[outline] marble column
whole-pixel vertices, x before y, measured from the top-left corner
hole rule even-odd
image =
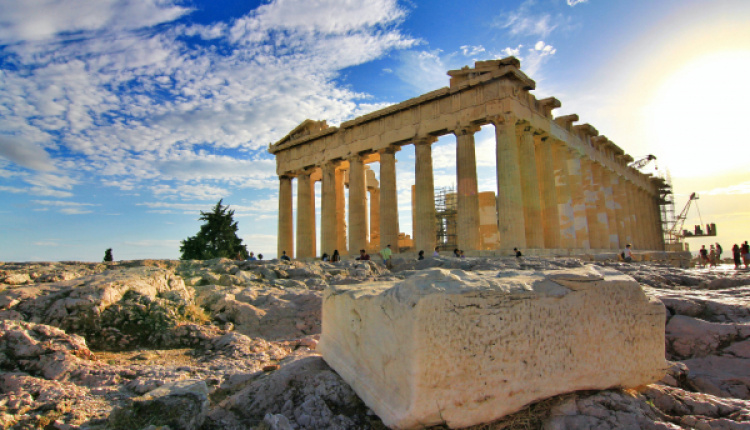
[[[454,131],[457,141],[456,149],[457,193],[457,245],[460,250],[480,250],[479,217],[479,205],[475,147],[474,134],[481,127],[473,126],[464,126]],[[427,248],[426,252],[431,251]]]
[[[588,224],[586,213],[586,206],[584,196],[581,162],[581,159],[578,153],[569,151],[567,160],[569,171],[569,182],[573,204],[574,224],[576,239],[576,249],[590,249],[590,244]]]
[[[549,138],[540,136],[535,136],[535,152],[537,168],[537,175],[541,197],[541,206],[542,220],[544,235],[544,247],[548,249],[556,249],[560,248],[560,222],[558,212],[558,207],[555,180],[555,171],[553,159],[552,142]]]
[[[350,167],[349,184],[349,249],[352,254],[357,254],[359,250],[367,248],[367,209],[365,175],[365,170],[362,156],[355,154],[349,160]]]
[[[380,198],[381,200],[380,189],[375,187],[368,188],[370,200],[369,207],[370,211],[369,222],[370,228],[369,249],[380,249]]]
[[[607,214],[609,237],[608,235],[609,247],[611,249],[620,249],[620,232],[619,223],[617,217],[617,205],[615,199],[615,188],[617,184],[617,175],[603,167],[601,168],[605,203]]]
[[[586,217],[589,234],[589,241],[592,249],[604,249],[604,232],[601,228],[598,217],[598,185],[595,179],[593,162],[587,157],[581,158],[582,178],[585,205]]]
[[[380,233],[382,248],[391,243],[393,250],[398,249],[399,220],[398,215],[398,202],[395,152],[398,150],[394,148],[388,148],[381,153],[380,158]]]
[[[629,221],[629,237],[628,241],[632,244],[634,248],[642,249],[642,243],[640,243],[639,230],[637,225],[638,219],[636,212],[635,200],[633,196],[633,191],[634,185],[629,180],[624,183],[627,213],[627,218]]]
[[[664,227],[662,217],[661,207],[659,203],[661,196],[653,198],[655,199],[655,213],[656,219],[657,245],[657,250],[665,250],[664,235]]]
[[[497,198],[499,245],[500,249],[526,248],[526,231],[519,163],[518,142],[516,131],[516,119],[511,116],[502,116],[491,119],[495,126],[496,144],[496,168],[498,189]]]
[[[334,250],[338,250],[341,255],[348,255],[347,225],[346,210],[345,188],[344,181],[345,171],[336,168],[335,173],[336,215],[336,245]]]
[[[519,137],[519,158],[525,225],[526,248],[537,249],[544,248],[544,231],[542,219],[540,190],[537,171],[534,138],[530,126],[526,125],[518,127],[517,131]]]
[[[298,200],[297,221],[297,258],[299,259],[315,257],[315,237],[314,184],[310,177],[311,171],[306,171],[299,174],[297,178],[297,196]]]
[[[568,156],[568,151],[564,143],[555,142],[553,146],[556,192],[558,205],[558,209],[560,230],[560,247],[564,249],[574,249],[576,246],[576,238],[574,222],[574,216],[571,192],[570,187],[570,177],[567,160]]]
[[[321,254],[324,253],[331,255],[338,245],[337,230],[337,219],[336,212],[337,208],[336,193],[336,162],[329,161],[324,164],[322,168],[321,189]]]
[[[435,246],[436,240],[436,218],[431,145],[437,140],[433,137],[428,137],[414,140],[416,161],[415,166],[415,214],[414,219],[415,225],[414,229],[415,241],[415,246],[417,250],[424,250],[428,256]]]
[[[606,204],[606,190],[607,184],[604,173],[604,167],[596,162],[591,162],[591,166],[593,178],[593,184],[595,196],[595,211],[597,224],[597,228],[599,240],[599,249],[611,249],[611,241],[609,227],[609,216]]]
[[[294,239],[293,214],[292,177],[283,175],[279,177],[280,181],[279,194],[279,218],[278,231],[277,256],[281,256],[284,250],[290,258],[294,258]]]
[[[624,248],[629,243],[633,243],[631,232],[631,215],[627,191],[627,180],[623,177],[618,177],[618,182],[616,198],[619,207],[618,210],[617,217],[620,223],[620,229],[618,230],[620,233],[620,248]]]

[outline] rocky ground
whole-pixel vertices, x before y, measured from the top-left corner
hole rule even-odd
[[[429,258],[422,261],[396,260],[392,273],[373,262],[308,263],[215,261],[140,261],[105,264],[69,262],[51,263],[0,263],[0,427],[19,429],[161,429],[384,429],[383,424],[315,351],[320,332],[321,290],[330,285],[406,278],[427,267],[442,267],[466,270],[557,269],[585,264],[577,259],[468,259]],[[500,421],[476,427],[480,429],[678,429],[750,429],[750,272],[727,270],[704,271],[677,269],[667,266],[596,261],[635,277],[648,293],[665,303],[666,354],[671,366],[664,380],[637,390],[615,390],[570,393],[548,399]]]

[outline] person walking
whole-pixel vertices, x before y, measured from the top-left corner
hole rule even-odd
[[[721,256],[723,252],[723,249],[719,243],[718,242],[714,245],[716,245],[716,254],[717,264],[720,265],[722,264]]]
[[[709,268],[712,267],[716,267],[716,251],[714,245],[710,245],[709,258]]]
[[[732,248],[733,258],[736,270],[740,269],[741,263],[742,265],[741,256],[741,249],[739,245],[738,244],[734,244]]]
[[[750,246],[747,241],[745,241],[741,248],[743,262],[746,270],[747,268],[748,270],[748,265],[750,262]]]
[[[709,256],[708,251],[705,247],[705,245],[702,245],[701,249],[699,251],[699,258],[700,264],[702,268],[707,266],[709,261]]]
[[[380,254],[383,259],[386,266],[390,271],[392,268],[392,263],[391,259],[392,253],[391,246],[389,243],[384,249],[380,251]]]

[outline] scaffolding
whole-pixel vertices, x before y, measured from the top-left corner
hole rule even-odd
[[[674,251],[678,248],[682,248],[682,242],[679,237],[675,236],[671,231],[676,222],[674,195],[672,189],[671,175],[668,172],[665,179],[659,190],[659,201],[661,213],[662,232],[665,245],[667,250]]]
[[[437,234],[436,241],[436,245],[440,251],[452,250],[457,248],[457,205],[455,188],[453,186],[449,187],[436,188],[435,195],[436,222],[437,226],[436,230]]]

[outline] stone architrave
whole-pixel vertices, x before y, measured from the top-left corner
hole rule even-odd
[[[325,290],[323,302],[322,335],[318,349],[326,361],[355,391],[389,428],[405,430],[418,429],[445,423],[451,428],[459,428],[492,421],[521,409],[528,404],[556,395],[582,390],[598,390],[619,387],[632,388],[652,383],[664,376],[667,365],[664,355],[664,307],[658,299],[647,297],[635,279],[613,270],[589,266],[575,270],[523,273],[509,272],[497,277],[456,270],[430,269],[401,281],[348,286],[335,285]]]
[[[535,136],[537,173],[541,197],[541,206],[544,234],[544,247],[548,249],[556,249],[560,248],[560,224],[555,179],[555,170],[554,166],[551,139],[538,135]]]
[[[530,126],[523,125],[518,128],[517,133],[519,137],[519,158],[525,225],[526,248],[539,249],[544,248],[544,232],[542,216],[542,207],[539,182],[537,175],[537,170],[534,137]]]
[[[399,231],[397,182],[396,175],[396,162],[395,153],[397,149],[391,147],[380,153],[380,161],[380,233],[382,248],[391,243],[392,248],[397,247]]]
[[[509,116],[499,116],[491,119],[495,126],[496,144],[496,163],[498,192],[497,196],[498,214],[498,227],[500,243],[499,249],[526,248],[526,232],[520,169],[519,164],[518,139],[516,133],[516,118]]]
[[[294,239],[293,216],[292,178],[288,176],[280,176],[279,201],[279,217],[278,232],[277,255],[281,256],[284,250],[290,258],[294,258]]]
[[[367,247],[367,205],[365,168],[361,154],[355,154],[349,160],[350,167],[349,184],[349,250],[354,254]]]
[[[457,128],[454,132],[457,141],[456,148],[457,194],[457,242],[459,249],[475,250],[480,249],[479,218],[479,204],[475,147],[474,134],[481,128],[474,126],[464,126]]]
[[[414,143],[415,147],[415,156],[416,160],[415,167],[415,214],[414,219],[415,223],[414,234],[415,245],[417,250],[423,250],[427,253],[435,247],[436,239],[436,215],[434,195],[434,181],[433,174],[431,145],[437,140],[433,137],[415,139]]]

